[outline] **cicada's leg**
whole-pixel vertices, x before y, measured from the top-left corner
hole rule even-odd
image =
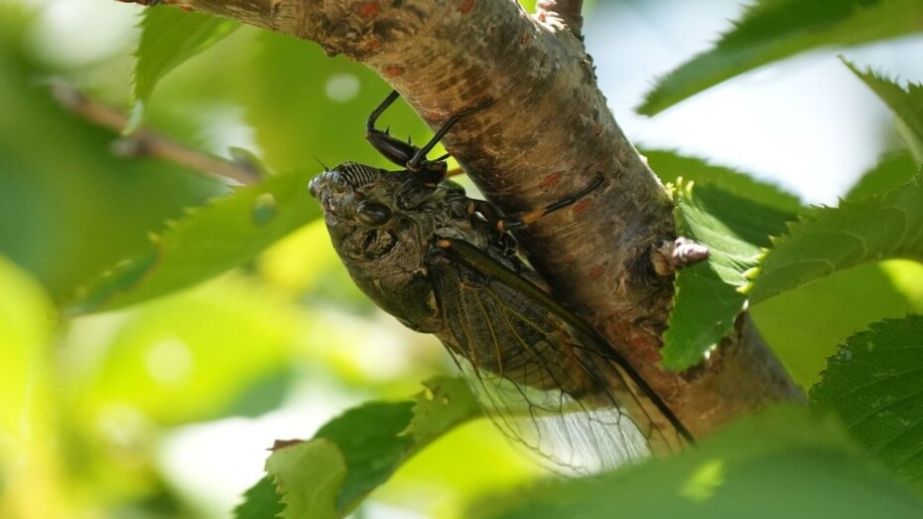
[[[419,149],[406,165],[407,169],[411,171],[426,171],[427,165],[436,162],[442,162],[448,155],[437,158],[434,162],[426,159],[426,155],[435,147],[454,125],[467,116],[478,111],[485,109],[493,104],[493,100],[489,99],[478,105],[455,114],[451,116],[425,145]],[[442,177],[439,181],[445,178],[445,169],[443,166]]]
[[[473,200],[469,210],[469,215],[478,215],[498,231],[502,232],[523,227],[536,221],[542,217],[553,212],[571,205],[602,185],[604,178],[599,173],[590,184],[580,191],[552,203],[542,208],[513,215],[505,216],[501,215],[497,208],[488,202],[479,200]]]
[[[483,109],[493,103],[489,100],[470,109],[458,113],[450,117],[426,144],[420,148],[391,136],[388,131],[379,130],[374,126],[381,115],[399,96],[398,91],[392,91],[385,99],[370,115],[367,122],[367,139],[382,155],[392,162],[404,167],[409,171],[419,173],[425,185],[434,187],[447,177],[447,167],[444,161],[449,155],[444,155],[433,160],[428,160],[426,156],[455,124],[466,116],[476,111]]]
[[[403,167],[416,155],[419,149],[408,142],[402,141],[390,135],[387,129],[383,131],[375,128],[377,120],[386,109],[391,106],[399,96],[398,91],[392,91],[370,115],[367,121],[367,132],[366,137],[375,149],[391,162]]]

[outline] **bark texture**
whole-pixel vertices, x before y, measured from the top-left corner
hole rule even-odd
[[[600,172],[606,179],[604,186],[567,209],[547,216],[517,235],[535,267],[545,276],[557,297],[587,319],[632,363],[695,435],[702,436],[734,416],[778,400],[801,400],[801,394],[743,314],[734,333],[703,364],[684,373],[669,373],[659,369],[659,351],[673,292],[672,277],[656,274],[650,254],[664,242],[676,239],[669,195],[619,128],[597,86],[592,59],[585,53],[580,34],[579,1],[544,1],[534,17],[510,0],[187,0],[172,2],[182,7],[218,15],[317,42],[329,52],[348,55],[374,69],[406,98],[429,124],[436,128],[449,116],[491,98],[495,104],[462,120],[444,140],[449,151],[463,163],[486,196],[507,213],[537,208],[584,188]]]

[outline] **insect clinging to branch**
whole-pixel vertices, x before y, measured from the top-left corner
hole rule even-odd
[[[558,464],[580,470],[608,467],[646,455],[647,449],[673,451],[693,441],[691,434],[633,367],[592,328],[546,293],[539,275],[522,259],[515,239],[510,231],[569,205],[599,189],[605,181],[601,174],[583,189],[534,211],[505,216],[489,202],[469,198],[462,187],[446,178],[446,156],[428,160],[427,155],[456,122],[490,106],[487,102],[450,117],[427,144],[419,148],[376,128],[377,119],[399,96],[394,91],[369,115],[366,138],[384,157],[403,168],[394,172],[348,161],[320,174],[311,182],[310,191],[323,205],[326,223],[334,246],[356,284],[383,309],[414,330],[436,335],[466,374],[489,416],[510,436]]]

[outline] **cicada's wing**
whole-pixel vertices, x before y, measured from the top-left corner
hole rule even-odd
[[[558,465],[577,472],[592,472],[646,456],[650,451],[680,450],[688,434],[637,375],[579,320],[537,288],[468,243],[444,240],[445,249],[431,259],[428,271],[448,329],[439,336],[472,381],[473,388],[493,421],[510,437]]]

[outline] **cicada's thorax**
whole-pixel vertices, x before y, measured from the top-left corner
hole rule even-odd
[[[433,188],[422,185],[417,175],[404,171],[393,172],[358,164],[346,163],[323,173],[312,181],[311,190],[324,206],[326,222],[333,245],[358,287],[380,307],[414,330],[433,334],[445,328],[427,268],[427,259],[432,250],[434,239],[440,237],[463,240],[485,251],[495,249],[496,232],[472,219],[469,213],[469,201],[462,186],[446,180]],[[501,252],[491,251],[492,256]]]

